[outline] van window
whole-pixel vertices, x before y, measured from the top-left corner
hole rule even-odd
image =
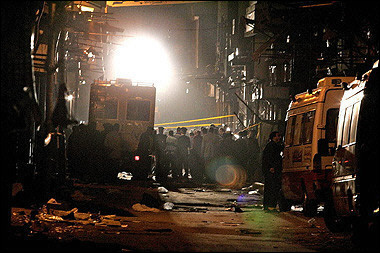
[[[297,145],[301,144],[301,129],[303,114],[300,114],[296,116],[294,131],[293,145]]]
[[[118,100],[107,100],[106,102],[105,100],[105,105],[104,118],[107,119],[117,119]]]
[[[129,120],[148,121],[150,120],[150,101],[130,100],[132,101],[128,101],[127,106],[127,112],[126,119]]]
[[[290,116],[287,123],[286,133],[285,144],[287,146],[291,146],[293,145],[294,135],[296,119],[296,116]]]
[[[325,138],[326,138],[328,142],[333,143],[337,142],[336,141],[337,130],[338,116],[339,112],[339,108],[330,108],[332,109],[328,109],[326,116],[326,134]]]
[[[351,143],[355,143],[356,141],[357,126],[358,120],[359,115],[360,103],[355,103],[353,107],[352,117],[351,122],[350,133],[350,137],[349,142]]]
[[[342,141],[342,146],[347,145],[349,142],[350,127],[352,112],[353,106],[350,106],[345,109],[345,115],[343,124]]]
[[[95,118],[104,119],[117,119],[118,107],[118,101],[114,99],[110,99],[105,97],[106,96],[99,96],[99,99],[94,102],[93,111]]]
[[[302,124],[301,141],[304,144],[308,144],[312,142],[313,132],[314,121],[315,115],[315,111],[311,111],[303,114],[302,120]]]

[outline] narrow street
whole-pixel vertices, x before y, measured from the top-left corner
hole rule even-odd
[[[20,1],[1,8],[1,55],[2,147],[5,164],[1,175],[2,227],[5,232],[1,244],[4,252],[123,252],[129,251],[212,252],[363,252],[379,250],[379,173],[377,161],[379,151],[377,125],[379,110],[379,2],[345,1]]]
[[[302,215],[302,208],[293,207],[291,212],[265,212],[262,208],[262,184],[255,184],[239,189],[230,189],[210,184],[201,186],[188,183],[167,184],[163,186],[156,182],[143,183],[136,180],[116,185],[82,184],[74,183],[70,201],[51,200],[44,207],[34,210],[17,207],[12,208],[12,234],[10,238],[8,250],[15,252],[44,252],[49,251],[68,252],[98,251],[105,252],[143,251],[237,252],[267,252],[356,251],[360,250],[351,243],[349,235],[341,233],[333,234],[325,227],[321,213],[312,219]]]

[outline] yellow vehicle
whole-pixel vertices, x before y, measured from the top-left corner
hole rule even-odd
[[[317,212],[318,205],[324,198],[326,190],[330,188],[333,152],[336,144],[336,131],[340,102],[344,92],[341,84],[353,81],[355,77],[327,77],[318,81],[317,88],[296,95],[290,104],[287,113],[286,119],[287,123],[285,137],[285,144],[283,156],[283,168],[282,191],[280,205],[280,209],[285,210],[289,210],[292,204],[303,204],[303,211],[306,216],[314,216]],[[321,147],[325,147],[324,151]]]
[[[128,79],[118,79],[114,81],[100,81],[96,80],[91,86],[89,114],[89,123],[93,122],[96,123],[96,129],[100,131],[104,129],[103,124],[108,123],[113,124],[118,123],[120,126],[120,132],[131,152],[136,151],[141,133],[146,131],[147,127],[153,127],[154,125],[156,89],[153,84],[145,85],[132,85],[132,82]]]

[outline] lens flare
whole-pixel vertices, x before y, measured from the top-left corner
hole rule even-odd
[[[215,181],[221,185],[230,188],[239,188],[243,187],[246,181],[247,177],[245,170],[239,165],[230,157],[220,157],[213,160],[206,165],[206,173],[211,180]]]

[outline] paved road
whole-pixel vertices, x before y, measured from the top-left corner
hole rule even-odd
[[[13,235],[9,241],[10,248],[14,250],[25,249],[39,251],[94,251],[111,252],[133,251],[232,252],[251,252],[344,251],[358,251],[351,243],[348,234],[332,234],[326,228],[321,217],[306,218],[297,210],[284,213],[270,213],[262,211],[260,190],[257,186],[234,190],[219,187],[203,186],[183,187],[154,184],[142,186],[139,183],[113,186],[107,185],[75,185],[72,195],[76,206],[66,204],[66,209],[55,205],[49,205],[50,210],[40,210],[34,220],[30,214],[31,210],[27,208],[14,208],[12,217]]]

